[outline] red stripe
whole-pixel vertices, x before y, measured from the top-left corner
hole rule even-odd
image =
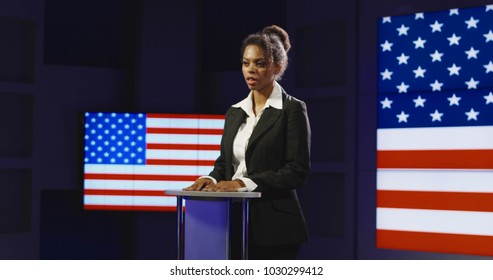
[[[441,210],[475,211],[493,212],[493,193],[478,193],[444,192],[403,191],[399,191],[377,190],[377,207],[398,208],[426,209]]]
[[[195,181],[197,178],[197,176],[185,175],[156,175],[134,174],[95,174],[87,173],[83,176],[85,180],[92,180],[90,179],[97,180],[138,180],[167,181]]]
[[[377,168],[437,168],[460,169],[493,169],[493,150],[416,150],[404,151],[401,150],[397,151],[377,151]]]
[[[147,149],[151,149],[176,150],[210,150],[219,151],[220,149],[220,145],[208,144],[166,144],[148,143],[146,146]]]
[[[166,114],[152,113],[148,113],[146,118],[176,118],[181,119],[179,118],[194,119],[225,119],[225,115],[205,114]]]
[[[177,165],[198,166],[214,166],[215,161],[213,160],[174,160],[154,159],[147,159],[145,164],[154,165]]]
[[[164,194],[164,191],[158,190],[120,190],[100,189],[88,189],[84,190],[84,195],[104,195],[125,196],[151,196],[168,197],[172,197],[174,196]]]
[[[160,128],[148,127],[146,131],[147,133],[164,134],[183,134],[204,135],[222,135],[223,131],[223,129],[209,129],[187,128]]]
[[[446,253],[468,254],[493,256],[493,236],[467,235],[434,233],[414,232],[383,230],[377,230],[377,248],[404,250],[423,251]]]
[[[84,209],[87,210],[101,210],[122,211],[153,211],[172,212],[176,211],[176,206],[136,206],[138,205],[133,206],[129,206],[109,205],[84,205]]]

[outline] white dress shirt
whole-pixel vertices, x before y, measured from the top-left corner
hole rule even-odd
[[[241,108],[247,115],[245,122],[240,126],[233,142],[233,160],[234,174],[231,180],[239,179],[244,183],[246,187],[238,189],[238,191],[254,191],[258,185],[246,176],[248,173],[245,159],[245,155],[249,140],[254,129],[266,108],[271,107],[278,109],[282,109],[282,95],[281,86],[276,82],[274,82],[274,87],[264,106],[257,115],[254,114],[253,107],[253,99],[252,92],[244,99],[236,104],[232,105],[232,107]],[[203,178],[211,178],[216,184],[217,182],[213,177],[207,176],[203,176]]]

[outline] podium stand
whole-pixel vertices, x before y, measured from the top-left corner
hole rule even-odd
[[[178,252],[178,259],[231,259],[231,253],[230,242],[232,211],[232,205],[234,201],[241,201],[242,211],[241,217],[242,221],[241,254],[241,259],[248,259],[248,223],[249,203],[250,199],[260,198],[262,193],[254,192],[208,192],[194,191],[166,190],[165,194],[177,197],[177,230]],[[186,201],[186,211],[184,211],[183,202]]]

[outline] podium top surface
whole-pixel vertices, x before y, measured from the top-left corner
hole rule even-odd
[[[171,190],[165,190],[164,193],[168,195],[179,196],[193,197],[214,198],[259,198],[261,197],[261,193],[257,192],[213,192],[193,191]]]

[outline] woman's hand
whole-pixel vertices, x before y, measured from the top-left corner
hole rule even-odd
[[[183,189],[185,191],[199,191],[204,190],[204,188],[208,186],[213,185],[213,181],[209,178],[198,178],[192,185]]]
[[[235,181],[223,181],[219,182],[216,184],[212,184],[208,185],[202,189],[202,191],[215,192],[237,192],[240,188],[244,187],[244,186],[241,181],[233,180]]]

